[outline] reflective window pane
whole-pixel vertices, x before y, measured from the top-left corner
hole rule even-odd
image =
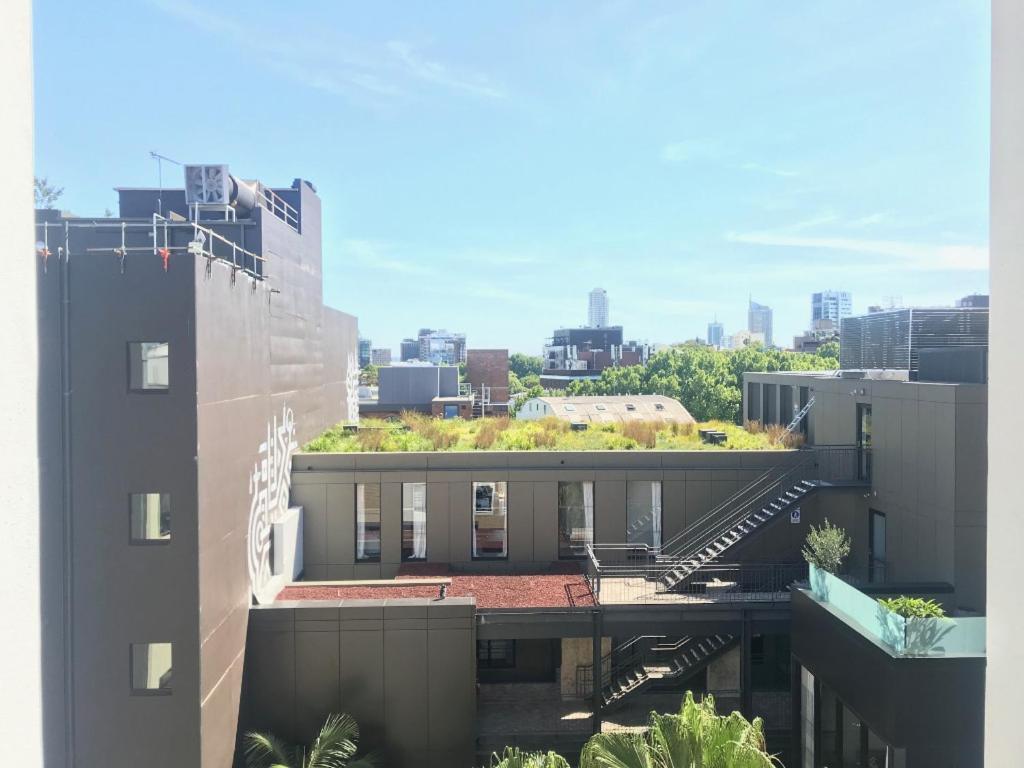
[[[168,642],[150,643],[132,644],[130,648],[131,664],[131,687],[134,692],[169,692],[171,687],[172,667],[172,644]]]
[[[662,490],[660,481],[629,481],[627,487],[627,522],[626,541],[631,544],[646,545],[656,548],[661,546],[662,540]]]
[[[355,537],[356,547],[355,560],[363,562],[379,562],[381,553],[381,534],[380,485],[375,483],[359,483],[356,487],[356,533]]]
[[[129,389],[137,391],[160,391],[169,389],[169,346],[167,342],[129,342],[128,346],[129,368]]]
[[[402,483],[402,560],[426,560],[427,533],[426,528],[426,500],[427,488],[426,483]]]
[[[473,522],[472,553],[473,558],[498,559],[507,557],[507,482],[473,483]]]
[[[132,542],[166,542],[170,540],[170,493],[132,493],[130,497],[130,533]]]
[[[593,492],[594,486],[592,482],[558,482],[559,558],[577,558],[586,556],[586,546],[593,544],[593,513],[594,505]]]

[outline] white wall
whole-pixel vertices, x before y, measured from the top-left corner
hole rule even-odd
[[[36,259],[34,252],[32,177],[33,139],[33,91],[31,49],[31,4],[29,0],[5,0],[0,13],[0,89],[3,93],[4,118],[0,126],[0,167],[4,173],[0,190],[0,229],[4,234],[4,299],[0,303],[0,328],[5,329],[1,351],[5,373],[0,379],[0,391],[4,405],[0,417],[0,454],[5,462],[0,478],[0,541],[4,542],[5,574],[0,584],[0,600],[8,613],[0,634],[0,739],[9,751],[5,759],[18,766],[42,765],[40,578],[38,517],[38,488],[36,300]]]
[[[993,768],[1019,762],[1019,678],[1024,659],[1024,618],[1020,598],[1022,568],[1020,554],[1024,536],[1024,516],[1021,512],[1020,437],[1024,432],[1024,412],[1020,407],[1019,384],[1024,373],[1019,324],[1015,318],[1024,288],[1024,58],[1024,4],[1018,0],[992,0],[992,77],[990,218],[991,301],[990,340],[987,615],[988,619],[986,694],[986,763]]]

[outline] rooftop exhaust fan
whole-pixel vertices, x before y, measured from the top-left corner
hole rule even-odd
[[[231,204],[230,190],[231,182],[227,164],[217,165],[184,165],[186,204],[191,205],[195,204],[204,205],[219,205],[226,206]]]

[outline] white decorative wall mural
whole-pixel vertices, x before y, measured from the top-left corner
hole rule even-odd
[[[251,500],[248,534],[249,538],[248,566],[253,595],[260,604],[273,600],[278,590],[272,583],[274,577],[271,560],[271,544],[272,526],[287,514],[289,502],[291,458],[298,446],[295,436],[295,420],[293,411],[284,404],[279,419],[276,414],[267,424],[267,438],[259,446],[256,460],[249,478],[249,489]]]
[[[358,357],[356,351],[350,351],[348,355],[346,370],[347,371],[346,382],[346,402],[347,412],[344,420],[350,423],[357,423],[359,418],[359,370]]]

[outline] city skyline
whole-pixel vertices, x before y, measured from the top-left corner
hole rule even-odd
[[[42,0],[36,6],[36,78],[93,94],[69,123],[60,91],[42,88],[36,100],[36,171],[65,190],[59,205],[83,216],[115,207],[112,185],[156,186],[157,168],[151,149],[182,162],[226,162],[236,172],[275,180],[296,173],[313,181],[324,203],[325,298],[358,314],[363,335],[397,345],[423,318],[470,333],[473,344],[536,354],[550,328],[587,322],[578,296],[600,284],[615,298],[614,319],[631,337],[665,343],[703,335],[713,315],[733,331],[744,327],[748,293],[773,307],[776,340],[791,338],[807,328],[807,295],[835,282],[855,295],[855,315],[895,294],[907,305],[951,303],[955,294],[987,293],[988,9],[985,4],[900,3],[825,9],[812,2],[731,11],[678,5],[574,4],[518,10],[479,6],[444,14],[433,9],[312,5],[304,15],[257,3],[238,15],[186,0],[157,0],[134,7],[72,6]],[[124,91],[161,81],[168,101],[192,99],[188,78],[166,81],[153,51],[155,28],[164,40],[216,46],[230,57],[261,46],[252,79],[212,79],[203,94],[217,104],[219,125],[245,124],[253,100],[271,99],[280,107],[254,131],[187,130],[146,110],[108,111]],[[85,59],[73,53],[82,37],[118,39]],[[180,186],[180,169],[164,162],[164,184]],[[303,141],[295,140],[296,117],[305,125]]]

